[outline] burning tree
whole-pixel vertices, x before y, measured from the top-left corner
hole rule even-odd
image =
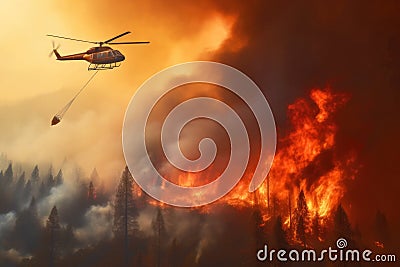
[[[260,247],[264,244],[266,238],[265,231],[265,223],[263,219],[263,215],[260,208],[257,190],[256,192],[254,192],[253,200],[252,215],[252,220],[254,224],[254,233],[255,247],[256,249]]]
[[[305,248],[306,244],[306,235],[309,231],[309,212],[303,189],[301,190],[297,200],[297,205],[294,211],[293,220],[294,229],[295,233],[295,237],[299,242],[300,240],[302,244]]]
[[[341,200],[345,192],[345,179],[354,179],[358,168],[355,164],[355,154],[350,152],[346,155],[337,156],[336,143],[337,126],[334,119],[334,114],[348,99],[347,95],[333,92],[329,88],[325,89],[314,89],[310,91],[310,99],[300,98],[288,107],[288,114],[291,126],[287,133],[279,139],[279,149],[275,155],[274,162],[266,180],[257,190],[261,215],[264,221],[281,216],[284,228],[288,230],[288,236],[295,241],[301,242],[303,246],[311,245],[311,241],[316,244],[322,240],[321,233]],[[252,177],[249,172],[224,199],[229,205],[250,207],[255,203],[252,194],[248,192],[248,186],[246,177]],[[312,240],[305,240],[310,232],[313,232]],[[296,202],[291,200],[294,195],[298,196]]]
[[[323,230],[321,224],[321,219],[318,212],[317,211],[311,221],[311,226],[312,240],[314,244],[314,246],[320,243],[322,239]]]

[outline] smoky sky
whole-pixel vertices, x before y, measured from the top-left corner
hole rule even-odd
[[[399,224],[400,218],[396,208],[390,204],[396,203],[399,185],[396,176],[399,172],[396,152],[399,148],[399,127],[397,121],[397,105],[399,101],[400,37],[400,4],[395,1],[376,2],[354,1],[292,1],[288,2],[260,1],[202,1],[195,4],[190,2],[172,1],[167,5],[157,0],[145,2],[124,2],[125,8],[121,9],[122,4],[117,7],[121,15],[114,21],[110,21],[107,29],[118,24],[131,25],[128,15],[132,13],[136,16],[138,22],[146,21],[153,25],[150,31],[154,33],[163,32],[163,39],[159,40],[151,33],[154,54],[161,61],[166,62],[166,54],[161,52],[162,42],[170,41],[177,44],[185,40],[194,40],[209,19],[215,14],[232,19],[233,23],[228,36],[217,51],[196,56],[198,60],[213,60],[230,65],[244,72],[260,87],[272,108],[277,123],[278,139],[291,129],[286,108],[298,98],[307,96],[312,88],[323,88],[329,86],[335,91],[349,95],[350,100],[339,110],[335,118],[338,126],[338,131],[335,150],[339,158],[350,152],[354,152],[361,167],[356,179],[348,182],[345,197],[343,201],[354,223],[370,219],[378,208],[388,213],[389,220]],[[94,13],[87,16],[101,22],[96,14],[106,14],[111,2],[105,0],[98,5],[91,7]],[[68,9],[76,13],[76,9],[63,5]],[[152,56],[149,61],[155,61]]]
[[[396,208],[391,203],[396,203],[399,191],[397,153],[400,143],[398,138],[399,134],[398,114],[400,73],[400,20],[399,16],[400,4],[395,1],[376,2],[346,1],[293,1],[289,3],[266,1],[247,1],[245,2],[218,2],[218,7],[221,11],[238,16],[231,30],[231,34],[213,59],[240,69],[257,83],[268,100],[274,113],[278,129],[278,138],[288,127],[287,106],[299,97],[306,97],[312,88],[331,87],[334,91],[343,92],[350,96],[349,102],[339,110],[336,120],[338,125],[337,145],[338,157],[352,151],[356,153],[361,168],[355,180],[348,182],[344,202],[355,224],[365,220],[370,221],[377,209],[387,212],[390,219],[398,226],[400,218]],[[240,42],[246,42],[241,50],[232,52],[231,45]]]
[[[177,28],[173,36],[179,40],[187,37],[209,18],[207,14],[216,13],[226,17],[234,18],[229,36],[216,51],[210,54],[205,53],[197,59],[210,59],[233,66],[248,75],[260,87],[272,108],[276,121],[279,141],[290,129],[290,121],[287,114],[287,106],[299,98],[308,97],[311,89],[329,87],[336,92],[343,93],[349,97],[349,101],[335,113],[335,121],[338,127],[334,157],[339,158],[344,157],[349,153],[356,153],[359,171],[355,179],[347,181],[343,203],[355,225],[363,221],[370,221],[378,209],[387,213],[394,226],[399,224],[400,218],[396,208],[391,204],[396,202],[399,191],[399,183],[396,178],[399,171],[396,152],[399,148],[399,126],[397,122],[397,106],[399,102],[400,64],[400,20],[399,16],[400,4],[395,1],[376,2],[348,1],[298,1],[284,2],[262,1],[224,1],[203,1],[197,5],[173,1],[168,8],[157,1],[150,2],[156,12],[165,11],[168,24]],[[188,23],[177,22],[183,13],[191,17]]]
[[[118,159],[117,169],[124,164],[121,156],[120,135],[123,113],[130,97],[139,84],[152,74],[169,65],[191,60],[213,60],[230,65],[242,71],[258,84],[271,106],[277,123],[278,139],[291,129],[286,108],[298,98],[307,96],[312,88],[330,86],[332,90],[349,94],[350,100],[338,112],[336,119],[338,127],[336,157],[355,151],[361,168],[355,180],[349,181],[343,203],[354,223],[365,220],[370,221],[377,209],[384,211],[392,223],[399,225],[400,219],[398,209],[391,204],[396,203],[399,191],[397,155],[399,148],[399,128],[397,116],[397,106],[399,102],[400,64],[400,4],[396,1],[375,2],[357,1],[302,1],[278,2],[258,0],[248,1],[200,1],[196,2],[168,1],[119,1],[102,0],[94,2],[81,2],[72,4],[68,1],[55,4],[49,3],[47,15],[31,13],[28,21],[20,22],[30,11],[7,21],[5,29],[13,29],[15,40],[6,47],[21,47],[20,52],[4,53],[15,61],[22,68],[12,72],[16,79],[4,84],[4,91],[36,92],[37,88],[46,87],[46,92],[54,92],[66,87],[69,91],[61,97],[49,95],[44,99],[35,101],[40,108],[22,103],[11,107],[2,107],[2,135],[4,144],[10,144],[19,149],[24,161],[37,160],[31,155],[39,151],[44,154],[52,150],[51,154],[39,157],[62,160],[66,155],[83,161],[90,169],[107,161],[107,156]],[[86,65],[42,61],[50,48],[50,41],[44,38],[45,33],[51,33],[86,39],[107,38],[126,30],[133,30],[132,40],[151,40],[150,48],[120,48],[128,58],[119,72],[106,72],[93,83],[93,90],[75,104],[68,120],[62,124],[64,128],[52,129],[44,128],[53,114],[86,78]],[[213,43],[213,38],[208,39],[207,21],[215,15],[219,15],[232,21],[228,37],[216,51],[200,53],[202,49]],[[80,44],[62,42],[61,53],[70,53],[88,49]],[[15,41],[29,36],[33,50],[25,49],[25,41]],[[85,161],[80,158],[91,159],[94,154],[101,155],[101,159]],[[31,30],[19,29],[38,21]],[[40,117],[40,124],[33,120],[34,115]],[[25,122],[26,113],[30,115],[29,124]],[[26,72],[36,79],[27,79]],[[34,42],[40,34],[41,42]],[[36,71],[41,67],[46,67],[44,71]],[[100,140],[95,144],[91,143],[93,139]],[[20,109],[23,104],[30,108]],[[53,103],[51,107],[42,102]],[[49,145],[50,136],[54,141]],[[12,36],[8,33],[6,41]],[[41,142],[32,142],[38,138]]]

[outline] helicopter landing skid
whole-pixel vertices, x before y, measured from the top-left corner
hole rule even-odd
[[[120,66],[121,64],[122,63],[118,63],[114,62],[116,63],[97,64],[90,63],[88,67],[88,70],[106,70],[115,68]]]

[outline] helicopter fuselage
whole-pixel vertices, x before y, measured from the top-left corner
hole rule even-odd
[[[93,64],[108,64],[120,62],[125,60],[125,56],[120,52],[109,47],[105,46],[99,47],[93,47],[83,53],[73,54],[69,55],[61,56],[56,49],[54,50],[57,60],[85,60]]]

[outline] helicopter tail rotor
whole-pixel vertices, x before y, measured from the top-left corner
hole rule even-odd
[[[48,56],[51,57],[54,53],[58,59],[60,56],[58,52],[56,51],[60,48],[60,44],[59,43],[56,47],[55,44],[55,43],[56,42],[52,41],[52,50],[49,54]]]

